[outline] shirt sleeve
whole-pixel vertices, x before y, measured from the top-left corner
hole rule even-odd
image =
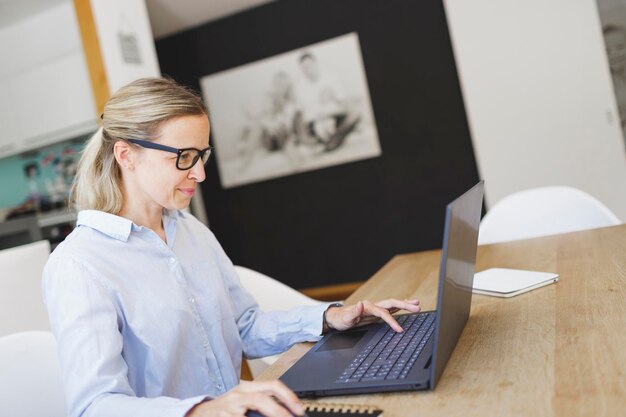
[[[69,416],[74,417],[156,417],[182,417],[194,406],[208,397],[202,396],[182,400],[168,397],[138,398],[130,386],[127,376],[127,365],[122,355],[123,339],[120,331],[122,324],[111,294],[95,272],[73,259],[52,256],[44,269],[43,282],[44,301],[47,306],[51,327],[57,341]]]
[[[296,343],[318,341],[321,337],[323,325],[323,312],[333,303],[321,303],[321,305],[296,307],[287,311],[261,311],[256,301],[242,286],[232,263],[219,244],[215,241],[220,269],[229,293],[234,314],[242,341],[245,358],[257,358],[282,353]]]

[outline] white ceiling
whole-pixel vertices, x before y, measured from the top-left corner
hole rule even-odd
[[[159,38],[229,15],[269,2],[274,0],[146,0],[154,37]]]
[[[0,0],[0,28],[6,26],[10,25],[29,16],[42,12],[49,8],[53,7],[59,4],[66,2],[70,0]]]
[[[145,0],[149,14],[154,37],[159,38],[214,20],[269,2],[274,0]],[[0,0],[0,28],[14,23],[24,18],[44,11],[54,6],[72,0]]]

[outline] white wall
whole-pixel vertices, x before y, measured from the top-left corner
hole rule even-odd
[[[146,6],[144,0],[91,0],[91,4],[101,52],[107,76],[110,94],[114,93],[121,87],[136,79],[144,77],[157,77],[161,75]],[[137,62],[129,62],[124,59],[121,37],[125,37],[131,41],[127,46],[137,53]]]
[[[595,0],[444,0],[445,6],[480,175],[486,182],[486,201],[488,208],[508,194],[523,189],[546,185],[570,185],[581,189],[600,199],[624,221],[626,221],[626,155]]]
[[[0,79],[4,79],[39,66],[45,65],[53,59],[82,51],[80,37],[76,25],[70,24],[74,19],[74,13],[71,1],[67,1],[6,26],[0,28],[0,54],[2,61],[0,68]]]
[[[0,55],[2,62],[0,69],[0,156],[10,155],[83,134],[97,128],[96,117],[86,63],[84,59],[78,26],[72,3],[68,0],[8,26],[0,28]]]

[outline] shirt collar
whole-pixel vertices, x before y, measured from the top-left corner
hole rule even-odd
[[[105,234],[115,239],[126,242],[127,241],[133,227],[133,222],[130,220],[120,216],[96,210],[83,210],[78,213],[76,226],[87,226]]]
[[[76,226],[84,226],[89,227],[115,239],[125,242],[128,240],[131,232],[140,230],[141,226],[136,225],[130,220],[123,217],[97,210],[83,210],[78,213]],[[171,222],[175,225],[177,217],[185,218],[185,214],[181,211],[177,210],[171,210],[163,209],[164,225]]]
[[[184,219],[186,216],[184,212],[180,210],[169,210],[164,208],[163,211],[163,216],[166,217],[173,219],[179,218],[179,217]]]

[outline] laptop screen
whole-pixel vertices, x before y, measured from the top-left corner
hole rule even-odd
[[[468,319],[470,310],[477,246],[478,232],[482,207],[484,182],[482,181],[447,206],[446,213],[438,295],[436,324],[435,345],[432,362],[430,384],[433,389],[436,385]]]

